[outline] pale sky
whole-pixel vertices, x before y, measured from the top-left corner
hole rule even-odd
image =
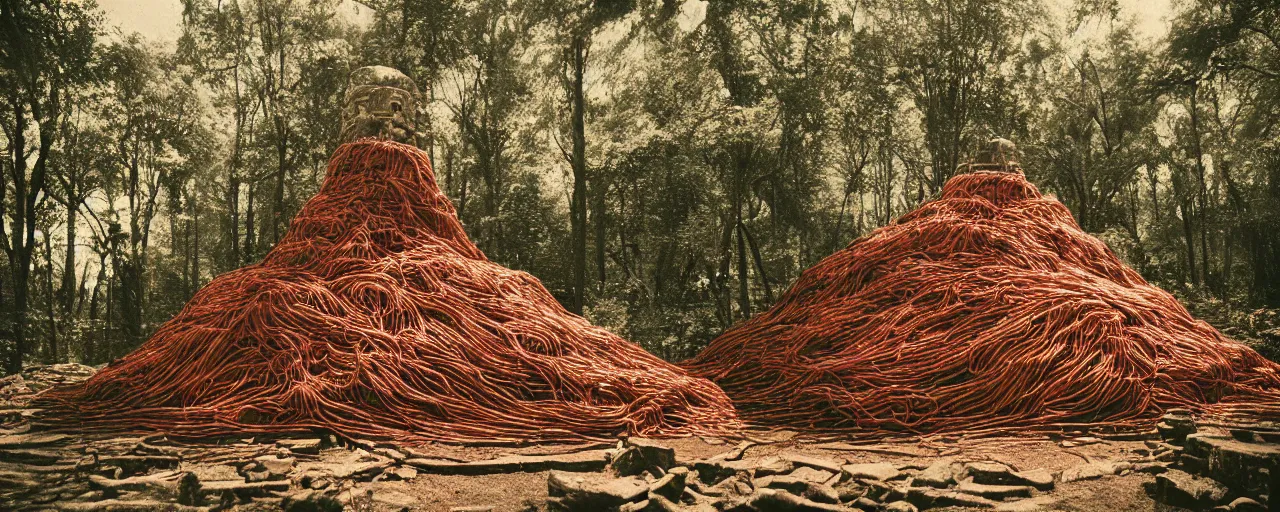
[[[180,34],[182,7],[180,0],[97,0],[106,14],[108,25],[118,26],[124,33],[137,32],[149,39],[159,42],[175,41]],[[1163,35],[1167,30],[1167,18],[1172,9],[1171,0],[1120,0],[1123,16],[1136,18],[1138,33],[1145,37],[1154,38]],[[348,0],[341,8],[350,10],[352,15],[361,16],[367,8]],[[1072,0],[1047,0],[1064,8],[1070,4]]]

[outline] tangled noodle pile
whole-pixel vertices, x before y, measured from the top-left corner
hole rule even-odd
[[[722,432],[737,426],[733,407],[720,389],[565,311],[533,276],[489,262],[465,234],[449,201],[436,184],[425,153],[408,145],[368,140],[344,145],[333,154],[322,190],[304,206],[282,241],[260,263],[217,277],[138,349],[84,383],[54,390],[40,398],[55,426],[98,431],[158,430],[189,436],[327,429],[349,436],[391,438],[409,441],[566,441],[609,437],[617,434],[672,435]]]
[[[807,270],[773,308],[727,331],[684,367],[721,385],[747,421],[882,435],[886,433],[996,432],[1002,430],[1086,425],[1122,428],[1149,427],[1166,408],[1183,407],[1211,416],[1280,417],[1280,367],[1193,317],[1170,294],[1147,283],[1097,239],[1080,230],[1065,205],[1044,196],[1018,172],[980,171],[956,176],[945,185],[942,196],[859,240]]]

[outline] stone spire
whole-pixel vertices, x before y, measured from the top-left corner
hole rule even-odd
[[[1019,168],[1018,159],[1018,150],[1016,146],[1012,141],[1002,138],[994,138],[988,141],[988,146],[986,151],[979,154],[976,159],[975,163],[983,167],[995,166],[1006,168]]]
[[[383,66],[367,66],[355,70],[350,74],[342,116],[341,141],[345,143],[369,137],[411,144],[415,142],[415,116],[418,98],[418,89],[412,79],[395,69]]]

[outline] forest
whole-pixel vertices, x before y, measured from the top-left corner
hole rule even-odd
[[[689,358],[728,327],[767,308],[808,266],[938,195],[944,182],[994,136],[1016,141],[1028,179],[1069,206],[1081,228],[1099,237],[1148,280],[1175,294],[1197,313],[1276,360],[1280,353],[1280,141],[1280,4],[1263,0],[1184,0],[1174,4],[1166,33],[1154,38],[1138,35],[1132,14],[1113,1],[875,0],[182,0],[181,36],[170,45],[111,27],[93,0],[0,0],[0,85],[4,156],[0,163],[0,329],[6,374],[36,362],[106,363],[133,350],[213,277],[259,261],[283,235],[300,206],[316,192],[337,139],[347,74],[364,65],[390,65],[413,77],[422,93],[419,141],[472,240],[496,263],[532,273],[569,309],[670,361]]]

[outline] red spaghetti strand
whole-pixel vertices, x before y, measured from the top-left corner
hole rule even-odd
[[[1150,426],[1165,408],[1186,407],[1208,415],[1280,418],[1280,366],[1193,318],[1171,295],[1149,284],[1114,255],[1104,243],[1082,231],[1062,203],[1044,196],[1019,173],[981,171],[956,176],[945,185],[942,196],[859,240],[807,270],[774,307],[725,333],[685,366],[695,374],[717,381],[734,400],[744,418],[755,422],[848,431],[869,436],[892,432],[918,433],[1090,425],[1116,427]]]
[[[285,238],[260,263],[217,277],[136,351],[109,366],[83,384],[53,390],[42,397],[47,421],[58,427],[103,431],[158,430],[188,436],[326,429],[354,437],[386,437],[409,441],[561,441],[605,438],[621,433],[665,436],[725,432],[736,427],[735,411],[726,396],[711,382],[697,378],[564,310],[533,276],[490,263],[464,232],[453,207],[437,186],[424,152],[393,142],[363,141],[341,146],[333,156],[323,188],[296,216]]]

